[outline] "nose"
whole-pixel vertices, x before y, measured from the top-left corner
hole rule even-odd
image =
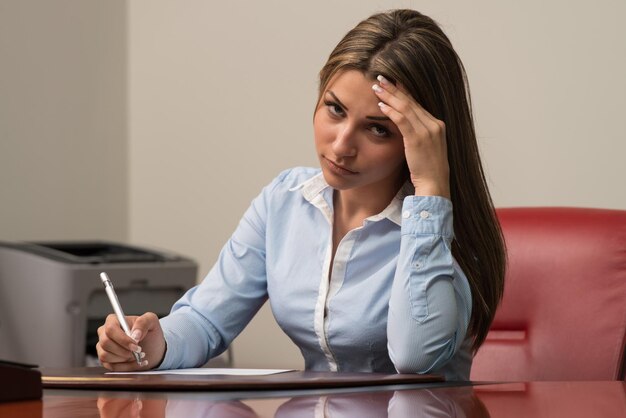
[[[338,157],[351,157],[356,155],[357,150],[356,137],[356,133],[354,128],[350,124],[346,124],[341,126],[337,133],[335,140],[333,142],[332,147],[334,154]]]

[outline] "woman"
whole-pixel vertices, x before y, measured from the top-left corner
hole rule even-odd
[[[322,169],[297,168],[283,172],[255,199],[204,281],[175,303],[171,313],[160,321],[151,313],[129,318],[133,339],[125,335],[112,315],[99,330],[98,356],[104,367],[114,370],[191,367],[199,366],[225,349],[268,298],[277,321],[302,352],[307,370],[440,373],[450,380],[468,380],[472,353],[482,344],[502,294],[505,264],[504,244],[481,167],[463,66],[444,33],[431,19],[413,10],[397,10],[371,16],[351,30],[333,51],[320,73],[319,97],[314,116],[315,145]],[[129,350],[142,353],[143,363],[137,366]]]

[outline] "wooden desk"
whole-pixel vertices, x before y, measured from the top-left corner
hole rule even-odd
[[[364,373],[348,373],[296,371],[257,376],[212,375],[143,374],[107,374],[105,369],[100,367],[85,367],[81,368],[42,369],[43,387],[49,389],[80,389],[148,391],[238,391],[245,390],[252,391],[343,388],[386,385],[443,382],[444,378],[440,375],[396,374]]]
[[[611,381],[607,382],[550,382],[508,383],[451,387],[441,383],[410,384],[399,387],[388,387],[294,391],[286,392],[267,391],[219,392],[136,392],[45,389],[43,400],[0,404],[0,417],[47,418],[73,417],[114,418],[135,417],[158,418],[254,418],[336,418],[357,417],[361,418],[448,417],[513,417],[624,418],[626,414],[626,382]]]

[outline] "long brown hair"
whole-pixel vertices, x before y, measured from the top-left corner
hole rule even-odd
[[[448,158],[450,169],[450,184],[455,238],[452,243],[452,253],[468,279],[472,295],[472,312],[468,331],[473,337],[473,351],[477,350],[485,339],[503,292],[506,263],[505,245],[485,178],[479,154],[472,114],[470,94],[464,67],[446,35],[432,19],[414,10],[394,10],[376,14],[361,22],[344,37],[335,48],[320,73],[320,98],[331,79],[340,72],[346,70],[357,70],[373,79],[380,74],[394,83],[402,84],[416,101],[435,117],[445,123]]]

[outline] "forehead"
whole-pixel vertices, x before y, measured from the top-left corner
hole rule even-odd
[[[368,84],[370,89],[372,84],[376,82],[375,78],[367,75],[361,71],[353,69],[347,69],[345,70],[341,70],[331,77],[325,89],[327,91],[338,85],[345,87],[351,86],[355,87],[359,84],[364,83]]]
[[[332,77],[325,89],[324,96],[329,95],[331,91],[345,106],[351,109],[351,105],[354,107],[360,107],[366,104],[368,108],[373,105],[378,108],[377,104],[379,100],[372,90],[372,86],[376,81],[362,72],[357,70],[346,70],[338,73]]]

